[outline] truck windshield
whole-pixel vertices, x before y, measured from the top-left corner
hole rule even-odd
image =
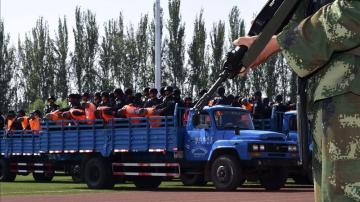
[[[214,115],[216,126],[219,129],[233,129],[237,128],[245,130],[253,130],[254,128],[250,114],[250,113],[238,110],[216,110],[218,111],[214,111]]]

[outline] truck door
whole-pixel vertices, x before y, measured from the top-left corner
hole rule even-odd
[[[185,158],[188,160],[207,160],[210,152],[213,141],[213,127],[211,121],[210,115],[206,112],[198,114],[192,116],[191,124],[188,125],[187,136],[185,139]]]

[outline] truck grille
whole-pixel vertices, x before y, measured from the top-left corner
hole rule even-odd
[[[265,151],[268,152],[288,152],[288,145],[286,144],[265,144]]]

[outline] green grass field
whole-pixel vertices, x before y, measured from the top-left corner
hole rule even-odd
[[[20,195],[43,194],[66,194],[73,193],[100,192],[123,191],[129,191],[136,190],[135,186],[131,183],[125,184],[117,184],[113,190],[91,190],[87,188],[86,184],[82,183],[73,183],[71,177],[54,177],[53,181],[49,183],[39,183],[34,181],[32,175],[24,176],[17,175],[15,182],[0,182],[0,195],[4,196],[13,195]],[[210,185],[203,187],[184,187],[180,181],[174,180],[175,181],[163,182],[160,187],[162,189],[195,189],[199,190],[204,189],[213,189]]]
[[[32,175],[24,176],[18,175],[15,182],[0,182],[0,195],[3,196],[19,195],[48,194],[63,194],[86,193],[102,192],[125,191],[133,191],[137,190],[132,183],[122,184],[117,184],[114,189],[110,190],[92,190],[87,188],[86,184],[82,183],[73,183],[71,177],[62,177],[58,176],[54,177],[53,181],[49,183],[39,183],[34,181]],[[182,190],[203,191],[214,190],[210,182],[207,186],[199,187],[187,187],[183,186],[181,182],[175,179],[176,180],[163,182],[160,186],[160,191],[162,190],[166,191],[173,190]],[[247,183],[245,184],[245,188],[252,189],[256,188],[260,188],[258,184],[254,183]],[[292,187],[302,187],[302,185],[295,185],[291,179],[286,186],[291,188]]]

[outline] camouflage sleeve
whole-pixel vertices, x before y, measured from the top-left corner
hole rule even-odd
[[[303,20],[298,24],[293,22],[282,31],[278,36],[278,41],[282,50],[282,52],[290,66],[300,77],[305,77],[324,65],[329,61],[333,53],[347,51],[360,45],[360,0],[335,0],[334,2],[323,7],[313,15]]]

